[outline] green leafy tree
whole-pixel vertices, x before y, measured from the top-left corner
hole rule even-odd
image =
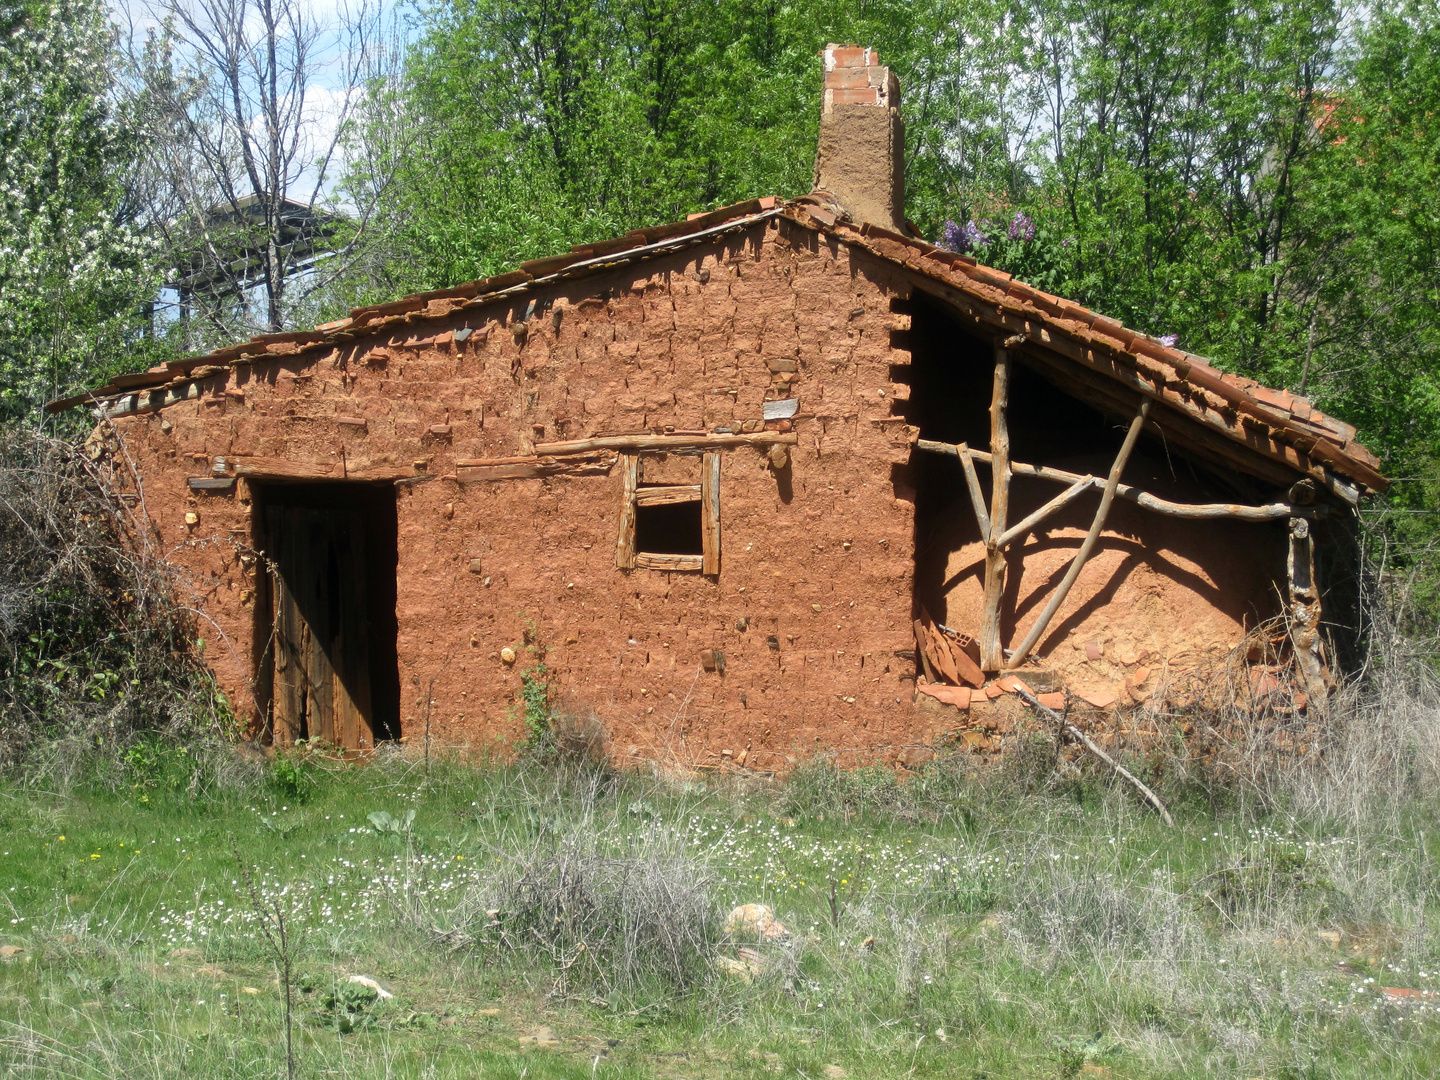
[[[32,413],[43,400],[70,393],[120,365],[134,362],[129,350],[144,324],[143,303],[154,295],[156,246],[125,218],[123,176],[135,155],[139,129],[114,89],[115,38],[100,6],[76,0],[0,5],[0,416],[13,418]]]
[[[355,286],[354,296],[387,296],[406,288],[435,288],[495,272],[578,243],[761,194],[799,195],[810,188],[820,101],[818,53],[826,41],[866,40],[903,73],[924,42],[946,31],[951,5],[905,3],[900,0],[867,3],[668,0],[627,0],[600,6],[575,0],[450,0],[429,11],[399,80],[372,88],[364,122],[355,126],[359,165],[347,180],[357,199],[375,198],[388,248]],[[940,68],[928,55],[915,61],[931,75],[908,94],[924,115],[943,113]],[[940,172],[941,141],[916,135],[927,163],[916,172]]]
[[[1384,458],[1389,475],[1399,477],[1386,504],[1373,510],[1376,542],[1384,546],[1384,570],[1404,585],[1402,618],[1411,632],[1434,636],[1440,627],[1440,349],[1440,208],[1434,195],[1440,188],[1440,10],[1420,0],[1407,1],[1374,13],[1358,33],[1340,85],[1325,105],[1319,122],[1323,153],[1309,164],[1297,258],[1307,271],[1314,298],[1306,351],[1292,363],[1289,380],[1359,427],[1362,440]]]

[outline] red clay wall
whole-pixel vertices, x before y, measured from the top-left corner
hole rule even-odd
[[[523,731],[515,706],[530,626],[557,690],[607,724],[617,755],[667,756],[698,764],[749,748],[746,762],[766,769],[820,748],[876,748],[930,741],[963,720],[912,706],[914,665],[896,653],[912,649],[914,494],[892,482],[892,467],[909,459],[905,426],[892,412],[908,388],[892,381],[891,332],[908,324],[889,304],[910,292],[900,269],[774,220],[745,235],[435,320],[418,320],[389,340],[361,339],[344,351],[220,372],[206,381],[207,396],[116,423],[143,481],[144,508],[210,626],[206,652],[237,711],[251,713],[257,579],[246,483],[231,494],[193,494],[185,481],[246,457],[270,457],[346,470],[417,470],[429,479],[398,484],[398,643],[404,732],[419,734],[433,677],[432,732],[441,744],[510,747]],[[622,500],[618,468],[607,475],[457,483],[455,459],[525,455],[539,442],[628,432],[756,426],[764,399],[798,397],[790,470],[777,475],[754,448],[724,451],[721,488],[722,568],[717,580],[687,573],[615,569],[615,547]],[[1146,589],[1164,620],[1207,603],[1207,593],[1172,582]],[[724,675],[700,668],[705,648],[725,652]],[[1089,570],[1065,610],[1087,602],[1097,587]],[[512,668],[499,655],[507,645],[521,654]],[[475,332],[461,344],[453,332],[468,325]]]
[[[235,495],[192,495],[185,478],[208,475],[219,458],[271,457],[364,470],[424,463],[427,475],[454,475],[454,459],[523,454],[540,441],[608,433],[734,426],[760,419],[762,399],[796,396],[800,403],[790,470],[777,476],[755,449],[725,450],[721,466],[722,571],[718,578],[614,567],[621,497],[619,474],[468,483],[443,478],[399,487],[398,619],[403,729],[413,736],[424,719],[423,690],[435,676],[431,725],[442,742],[510,745],[522,731],[514,709],[529,624],[559,689],[607,723],[619,754],[674,754],[698,762],[726,747],[763,767],[821,745],[862,747],[914,740],[913,664],[894,655],[910,648],[913,505],[895,497],[890,464],[907,458],[903,424],[891,421],[892,400],[889,295],[906,289],[890,267],[815,244],[813,234],[795,228],[796,249],[774,224],[762,233],[575,282],[544,297],[522,338],[514,331],[530,300],[419,326],[415,335],[292,366],[270,363],[215,378],[208,397],[117,423],[145,481],[145,505],[201,608],[218,627],[206,646],[230,700],[247,710],[256,580],[245,564],[250,525],[244,481]],[[701,671],[700,652],[711,647],[726,653],[724,675]],[[771,376],[771,360],[794,360],[797,372]],[[505,645],[521,653],[513,669],[499,659]],[[463,345],[449,339],[465,324],[477,329]]]

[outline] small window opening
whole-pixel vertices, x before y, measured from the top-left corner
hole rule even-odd
[[[689,555],[704,555],[701,502],[696,500],[656,505],[636,505],[636,550],[643,553]]]
[[[623,491],[615,564],[624,571],[634,569],[697,572],[712,576],[720,574],[721,545],[720,524],[720,454],[708,452],[702,455],[699,483],[677,482],[693,477],[693,469],[657,469],[667,482],[659,482],[659,475],[649,483],[642,483],[641,457],[638,453],[622,454],[620,462]]]

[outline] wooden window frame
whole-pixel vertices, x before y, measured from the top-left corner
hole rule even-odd
[[[720,484],[720,453],[709,452],[702,454],[701,483],[685,485],[658,485],[647,488],[640,487],[641,456],[638,451],[621,453],[619,463],[622,480],[622,506],[616,559],[617,567],[623,570],[645,569],[693,572],[715,577],[720,571],[721,539],[719,498]],[[673,504],[698,500],[701,509],[702,555],[693,555],[641,552],[636,549],[637,510],[640,506]]]

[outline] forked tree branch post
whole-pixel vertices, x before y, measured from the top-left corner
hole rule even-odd
[[[1010,482],[1008,425],[1007,417],[1010,364],[1009,354],[1003,345],[997,345],[990,412],[991,500],[986,531],[983,518],[981,524],[986,549],[984,573],[984,604],[980,636],[981,668],[987,672],[1000,671],[1004,664],[1000,619],[1005,582],[1005,550],[1001,542],[1006,526]]]

